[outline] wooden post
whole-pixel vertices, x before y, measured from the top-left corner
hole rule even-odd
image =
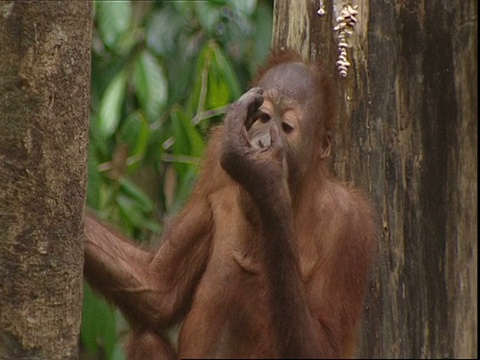
[[[477,101],[477,4],[474,0],[401,1],[329,0],[275,0],[273,46],[294,47],[306,57],[323,59],[335,79],[340,104],[336,138],[335,169],[338,176],[368,191],[376,202],[379,213],[380,246],[378,259],[373,276],[360,337],[361,348],[358,356],[365,358],[453,358],[477,356]],[[339,11],[348,4],[357,6],[356,22],[346,48],[347,58],[351,65],[345,78],[340,75],[336,64],[339,54],[338,31],[334,31]],[[319,16],[316,11],[323,2],[325,15]]]

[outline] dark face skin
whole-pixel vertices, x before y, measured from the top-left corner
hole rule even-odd
[[[270,146],[270,129],[273,125],[278,128],[285,151],[290,186],[295,187],[307,171],[308,159],[312,157],[313,146],[317,143],[314,122],[321,120],[316,118],[314,109],[319,107],[315,101],[318,95],[315,82],[315,74],[306,66],[301,63],[285,63],[268,70],[258,83],[258,87],[263,89],[264,102],[259,108],[260,113],[259,118],[251,127],[248,132],[252,145],[259,148],[264,148]]]

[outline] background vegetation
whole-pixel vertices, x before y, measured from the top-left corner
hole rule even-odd
[[[207,1],[165,2],[113,2],[95,1],[95,20],[92,55],[92,94],[87,205],[98,212],[99,216],[118,227],[124,233],[137,240],[147,242],[162,232],[162,225],[165,218],[179,210],[189,195],[197,175],[199,159],[203,153],[209,128],[220,121],[229,103],[239,97],[248,87],[250,79],[270,49],[272,26],[272,0],[211,0]],[[111,308],[85,284],[81,338],[82,358],[124,359],[118,339],[127,328],[119,312]]]

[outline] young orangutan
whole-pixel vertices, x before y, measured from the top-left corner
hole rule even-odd
[[[203,358],[340,358],[352,356],[375,244],[374,223],[371,206],[361,193],[344,185],[331,174],[328,160],[331,148],[334,123],[334,98],[331,86],[320,65],[304,61],[292,51],[273,55],[253,88],[248,91],[229,108],[224,126],[214,129],[196,188],[184,209],[167,228],[160,247],[155,254],[142,250],[89,215],[86,220],[85,275],[88,282],[124,313],[133,326],[127,352],[129,359]],[[175,352],[160,332],[181,321],[178,347]]]

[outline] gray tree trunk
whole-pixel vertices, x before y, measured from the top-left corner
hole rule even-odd
[[[0,1],[0,276],[0,359],[78,359],[78,340],[81,318],[83,247],[83,212],[86,187],[90,76],[91,13],[92,1]]]
[[[477,12],[477,2],[473,0],[399,1],[331,0],[276,0],[274,19],[274,45],[299,49],[305,57],[322,58],[335,78],[340,104],[336,141],[335,170],[340,177],[368,191],[376,202],[379,211],[380,247],[360,336],[361,349],[358,355],[365,358],[461,358],[477,356],[477,87]],[[333,30],[342,7],[348,3],[358,6],[353,35],[348,39],[347,58],[351,64],[346,78],[340,77],[335,63],[339,54],[337,39],[338,32]],[[327,13],[320,17],[317,12],[322,2]]]

